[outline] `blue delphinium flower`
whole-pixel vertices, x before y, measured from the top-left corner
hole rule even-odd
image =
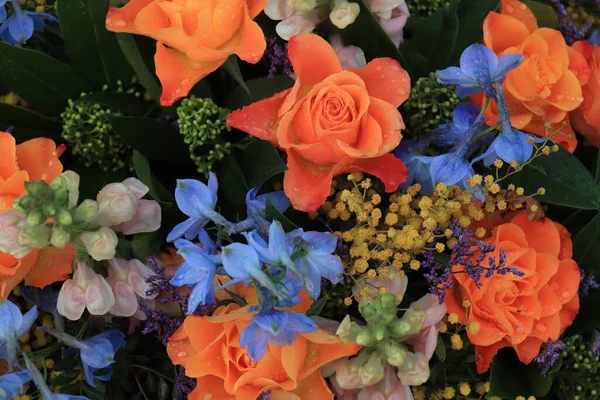
[[[430,193],[434,190],[429,169],[432,158],[421,154],[422,151],[426,148],[430,141],[430,140],[427,141],[427,145],[423,145],[423,141],[416,141],[408,139],[410,140],[403,140],[394,152],[395,156],[401,160],[405,164],[408,174],[407,179],[399,186],[404,189],[405,189],[415,183],[419,183],[423,193]]]
[[[51,392],[46,383],[45,379],[35,365],[24,352],[22,353],[27,369],[31,375],[31,377],[42,396],[43,400],[90,400],[86,397],[77,395],[63,394],[55,393]]]
[[[16,363],[17,341],[25,335],[30,330],[38,315],[37,307],[33,306],[24,316],[15,304],[8,300],[0,300],[0,349],[0,353],[7,359],[9,370],[12,370]]]
[[[288,345],[295,341],[297,333],[307,333],[316,331],[316,324],[306,315],[294,312],[286,312],[273,309],[253,316],[253,320],[245,328],[240,337],[240,346],[247,346],[247,350],[248,354],[252,360],[258,361],[265,355],[268,343],[271,342],[279,346],[283,346]]]
[[[11,400],[15,398],[22,393],[24,385],[31,380],[31,373],[27,370],[23,370],[18,372],[8,373],[0,376],[0,400]]]
[[[57,301],[59,292],[50,286],[47,286],[40,290],[39,288],[31,287],[21,287],[21,293],[26,301],[37,306],[43,311],[50,313],[53,317],[55,328],[58,330],[63,330],[63,317],[58,313],[57,306]]]
[[[115,362],[115,354],[118,349],[125,346],[125,335],[121,332],[114,329],[109,330],[83,340],[80,340],[63,332],[48,328],[40,327],[39,330],[50,334],[65,344],[79,351],[87,383],[92,386],[95,386],[95,379],[106,381],[109,380],[112,374],[112,370],[102,376],[94,375],[94,371],[100,369],[109,368],[113,366]]]
[[[520,54],[505,54],[499,59],[492,50],[480,44],[473,44],[463,51],[460,60],[460,67],[450,67],[436,73],[439,83],[444,84],[452,84],[457,85],[456,92],[459,97],[464,97],[472,95],[483,90],[487,97],[494,97],[495,92],[493,84],[498,84],[503,82],[507,72],[519,66],[523,61],[524,57]]]
[[[310,297],[314,299],[318,298],[321,292],[321,281],[323,277],[335,285],[341,281],[344,269],[342,262],[334,253],[337,245],[337,237],[328,232],[315,232],[313,231],[305,232],[301,229],[297,229],[289,234],[297,245],[297,256],[293,261],[304,274],[304,285]]]
[[[431,133],[433,143],[439,146],[458,146],[469,129],[475,122],[477,117],[481,110],[476,105],[469,103],[461,103],[456,106],[453,112],[452,122],[447,124],[442,125]],[[482,120],[476,128],[478,134],[486,128]]]
[[[183,239],[179,239],[175,241],[175,245],[178,250],[178,254],[182,256],[185,261],[178,268],[170,283],[174,286],[179,286],[188,285],[192,291],[188,300],[187,309],[187,315],[192,314],[200,304],[212,304],[216,299],[213,282],[216,272],[216,267],[215,258],[212,259],[210,252],[216,252],[214,244],[205,231],[201,230],[200,236],[204,238],[203,247],[198,246],[191,242]]]
[[[168,236],[167,241],[172,242],[184,235],[186,239],[191,240],[195,238],[203,227],[211,220],[226,225],[231,224],[214,210],[217,202],[218,182],[216,176],[211,172],[209,176],[208,185],[196,180],[190,179],[182,179],[177,181],[177,186],[175,192],[175,196],[177,204],[181,211],[189,217],[187,220],[175,226]]]
[[[238,229],[237,231],[256,229],[258,233],[264,236],[268,233],[270,223],[267,220],[265,216],[267,201],[270,201],[277,210],[282,213],[286,211],[290,205],[290,201],[283,191],[277,191],[256,196],[261,186],[257,186],[249,191],[246,196],[246,200],[248,219],[252,222],[252,226],[247,229]]]
[[[45,26],[44,19],[58,21],[55,17],[46,13],[27,11],[23,11],[18,0],[11,0],[11,2],[14,12],[11,16],[6,19],[6,11],[5,6],[6,0],[0,0],[0,22],[2,22],[2,26],[0,26],[0,40],[13,45],[21,45],[31,38],[35,30],[42,30]]]

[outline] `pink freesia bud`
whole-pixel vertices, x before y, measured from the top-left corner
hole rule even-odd
[[[112,308],[115,303],[115,298],[109,285],[105,279],[100,275],[95,273],[91,267],[85,262],[78,262],[76,268],[73,278],[65,281],[59,293],[57,303],[57,309],[59,313],[68,319],[73,321],[80,319],[86,307],[91,315],[104,315]]]
[[[284,40],[289,40],[292,36],[312,33],[318,23],[321,21],[319,15],[319,10],[315,9],[310,11],[295,11],[291,16],[284,19],[276,25],[276,33]]]
[[[440,304],[437,296],[431,294],[427,294],[417,301],[411,304],[411,308],[415,308],[426,313],[427,316],[420,332],[414,335],[410,335],[404,342],[413,346],[415,352],[422,353],[429,359],[431,358],[437,345],[438,334],[443,324],[441,321],[448,311],[445,303]]]
[[[390,267],[385,267],[384,270],[387,270],[386,278],[381,280],[377,277],[370,279],[366,273],[359,278],[357,284],[353,286],[352,291],[355,295],[362,292],[363,288],[366,288],[368,298],[375,298],[380,294],[379,289],[383,287],[386,289],[386,293],[390,293],[395,295],[397,305],[407,289],[408,279],[405,275],[400,275],[399,271]]]
[[[115,297],[115,303],[111,309],[111,313],[117,316],[128,317],[135,315],[138,310],[138,296],[143,299],[154,299],[159,293],[149,296],[145,293],[150,289],[150,284],[146,282],[146,276],[155,275],[153,271],[137,259],[133,259],[129,261],[118,258],[113,258],[109,263],[107,281],[112,289]]]
[[[407,22],[410,15],[408,7],[406,4],[405,0],[368,0],[367,5],[376,17],[382,27],[396,46],[399,46],[403,40],[403,29]]]
[[[419,386],[426,382],[429,379],[430,371],[427,357],[421,353],[415,353],[407,352],[405,362],[398,370],[397,376],[404,385],[413,386]]]
[[[92,223],[93,225],[107,227],[114,226],[129,221],[134,218],[137,208],[137,199],[128,186],[122,183],[112,183],[105,186],[97,195],[97,201],[99,205],[99,211]]]
[[[83,232],[79,234],[79,238],[84,245],[87,251],[92,258],[97,261],[109,260],[115,256],[116,250],[118,243],[118,238],[113,230],[102,226],[99,230],[90,232]]]
[[[138,200],[142,198],[149,192],[149,188],[146,185],[136,178],[132,177],[125,179],[122,183],[129,188],[129,189],[135,197]]]
[[[329,16],[330,20],[336,27],[340,29],[344,29],[355,21],[360,11],[360,6],[356,3],[351,3],[346,0],[334,0],[334,7]]]
[[[414,400],[409,386],[402,384],[399,380],[394,370],[391,366],[387,365],[385,369],[385,374],[383,379],[376,385],[363,388],[358,394],[358,396],[353,398],[359,400]]]
[[[336,52],[341,63],[343,69],[354,68],[363,68],[367,65],[366,60],[363,50],[359,47],[351,45],[349,46],[344,46],[340,35],[335,34],[330,36],[330,42],[333,48]]]
[[[33,249],[26,246],[23,246],[19,240],[19,237],[24,227],[27,227],[26,219],[26,215],[16,211],[13,210],[0,213],[0,251],[11,255],[17,258],[23,258]]]
[[[141,200],[149,192],[149,188],[136,178],[128,178],[122,182],[129,189],[136,199],[136,211],[133,218],[121,224],[113,226],[112,229],[118,232],[122,231],[126,235],[132,235],[138,233],[154,232],[160,228],[162,215],[160,206],[155,200]]]

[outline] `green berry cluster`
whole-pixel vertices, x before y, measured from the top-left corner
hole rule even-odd
[[[562,364],[557,376],[554,386],[558,393],[558,398],[562,399],[585,400],[600,400],[600,357],[593,353],[594,342],[600,339],[596,338],[590,339],[580,335],[575,335],[562,339],[566,346],[562,352]]]
[[[92,101],[85,101],[86,93],[82,93],[78,101],[69,100],[67,108],[61,115],[63,126],[62,136],[72,149],[73,154],[77,156],[87,167],[97,165],[105,171],[116,171],[130,165],[129,156],[131,148],[124,143],[118,134],[114,131],[109,119],[111,115],[120,116],[124,114]],[[137,97],[141,97],[141,93],[133,90],[124,91],[121,82],[116,93],[124,93]]]
[[[411,91],[411,94],[407,101],[402,105],[402,114],[404,118],[406,126],[405,134],[414,137],[420,137],[443,124],[451,122],[453,110],[459,102],[454,86],[439,84],[436,79],[435,73],[430,73],[428,77],[422,77],[417,80]]]
[[[181,104],[177,109],[179,130],[184,137],[184,142],[189,145],[189,151],[192,159],[195,163],[199,172],[207,177],[209,173],[213,168],[214,163],[221,160],[231,152],[232,146],[222,135],[223,132],[229,132],[230,128],[225,124],[229,110],[219,107],[210,98],[198,98],[192,96],[183,100]]]
[[[439,9],[443,7],[449,6],[451,2],[447,0],[407,0],[406,2],[408,7],[411,14],[422,17],[427,16],[433,13]]]

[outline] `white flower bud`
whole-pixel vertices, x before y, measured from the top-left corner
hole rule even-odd
[[[73,214],[73,218],[75,222],[80,223],[88,223],[96,217],[99,212],[99,204],[94,200],[86,199],[76,208]]]
[[[112,183],[105,186],[98,194],[97,199],[99,206],[99,212],[95,219],[92,221],[94,225],[106,227],[114,226],[131,220],[135,216],[137,207],[137,199],[128,186],[122,183]]]
[[[0,214],[0,251],[11,255],[17,258],[23,258],[32,250],[30,247],[22,245],[18,239],[23,228],[27,226],[25,215],[16,211],[12,210]]]
[[[110,229],[102,226],[98,231],[92,232],[83,232],[79,234],[79,238],[85,246],[87,251],[92,258],[97,261],[108,260],[114,257],[116,252],[116,248],[118,244],[118,239],[116,234]]]
[[[334,9],[330,13],[330,19],[333,24],[340,29],[344,29],[355,21],[360,11],[360,6],[356,3],[350,3],[346,0],[335,0],[335,5]]]

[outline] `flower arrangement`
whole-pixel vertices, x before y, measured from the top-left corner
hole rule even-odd
[[[600,2],[585,0],[0,0],[0,261],[0,400],[209,400],[600,400],[600,280],[600,167]]]

